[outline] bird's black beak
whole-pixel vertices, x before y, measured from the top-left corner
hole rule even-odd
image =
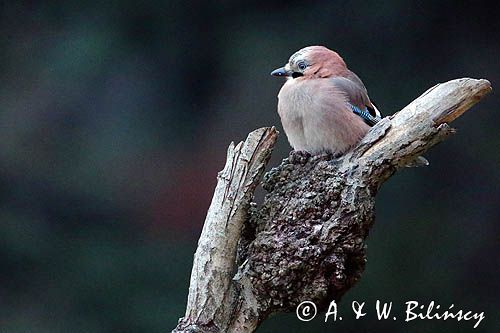
[[[284,68],[286,67],[282,67],[277,69],[276,69],[271,72],[271,75],[274,76],[288,76],[291,74]]]

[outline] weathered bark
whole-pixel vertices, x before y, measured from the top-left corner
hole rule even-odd
[[[491,90],[488,80],[458,79],[434,86],[395,115],[385,118],[373,128],[356,148],[338,159],[327,156],[316,156],[298,164],[293,164],[287,159],[265,175],[262,185],[268,192],[261,207],[251,204],[254,192],[278,134],[273,128],[262,128],[251,133],[245,142],[235,147],[230,145],[225,169],[219,174],[218,182],[199,242],[194,261],[186,313],[173,332],[253,332],[270,313],[294,311],[297,305],[305,300],[313,301],[321,309],[333,299],[337,300],[360,279],[366,263],[366,238],[373,222],[375,197],[381,184],[396,171],[454,132],[447,124],[458,117]],[[239,241],[238,258],[235,251]]]
[[[230,331],[229,325],[236,306],[240,307],[237,301],[239,296],[232,280],[235,271],[236,251],[243,224],[248,218],[248,210],[253,197],[253,193],[259,181],[270,156],[278,134],[274,128],[261,128],[249,134],[245,142],[241,142],[235,147],[233,142],[228,148],[226,164],[224,168],[218,175],[218,181],[212,201],[210,205],[194,259],[190,284],[186,315],[176,329],[180,332],[225,332]]]

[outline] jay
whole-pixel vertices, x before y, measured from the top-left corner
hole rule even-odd
[[[335,52],[323,46],[310,46],[302,49],[293,54],[285,66],[272,71],[271,76],[286,76],[286,81],[278,95],[278,112],[285,132],[289,142],[296,152],[306,152],[310,154],[319,154],[324,153],[339,155],[354,147],[381,118],[381,114],[368,96],[366,88],[360,78],[354,73],[348,69],[343,59]]]

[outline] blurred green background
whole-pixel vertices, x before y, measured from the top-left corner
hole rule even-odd
[[[377,219],[369,238],[367,269],[360,283],[344,297],[340,311],[348,311],[351,299],[372,303],[377,299],[401,304],[409,299],[484,312],[486,317],[476,332],[499,332],[500,148],[497,83],[500,78],[500,32],[498,3],[444,1],[412,2],[389,0],[381,2],[349,1],[116,1],[102,2],[70,1],[0,1],[0,332],[169,332],[184,313],[192,258],[218,172],[222,167],[230,140],[241,140],[256,127],[275,125],[281,128],[276,110],[276,95],[283,81],[269,76],[271,70],[284,64],[293,52],[307,45],[322,44],[338,51],[364,82],[383,114],[393,114],[434,84],[458,77],[489,78],[495,91],[453,124],[459,133],[427,153],[430,167],[400,171],[383,186],[377,200]],[[322,318],[303,324],[292,315],[279,314],[266,321],[258,332],[470,332],[474,323],[450,321],[378,322],[373,315],[357,321],[346,315],[344,321],[323,323]],[[276,165],[291,149],[282,133],[270,165]]]

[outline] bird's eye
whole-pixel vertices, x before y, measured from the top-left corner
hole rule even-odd
[[[302,71],[306,69],[307,68],[307,64],[305,62],[301,61],[299,63],[298,61],[297,67]]]

